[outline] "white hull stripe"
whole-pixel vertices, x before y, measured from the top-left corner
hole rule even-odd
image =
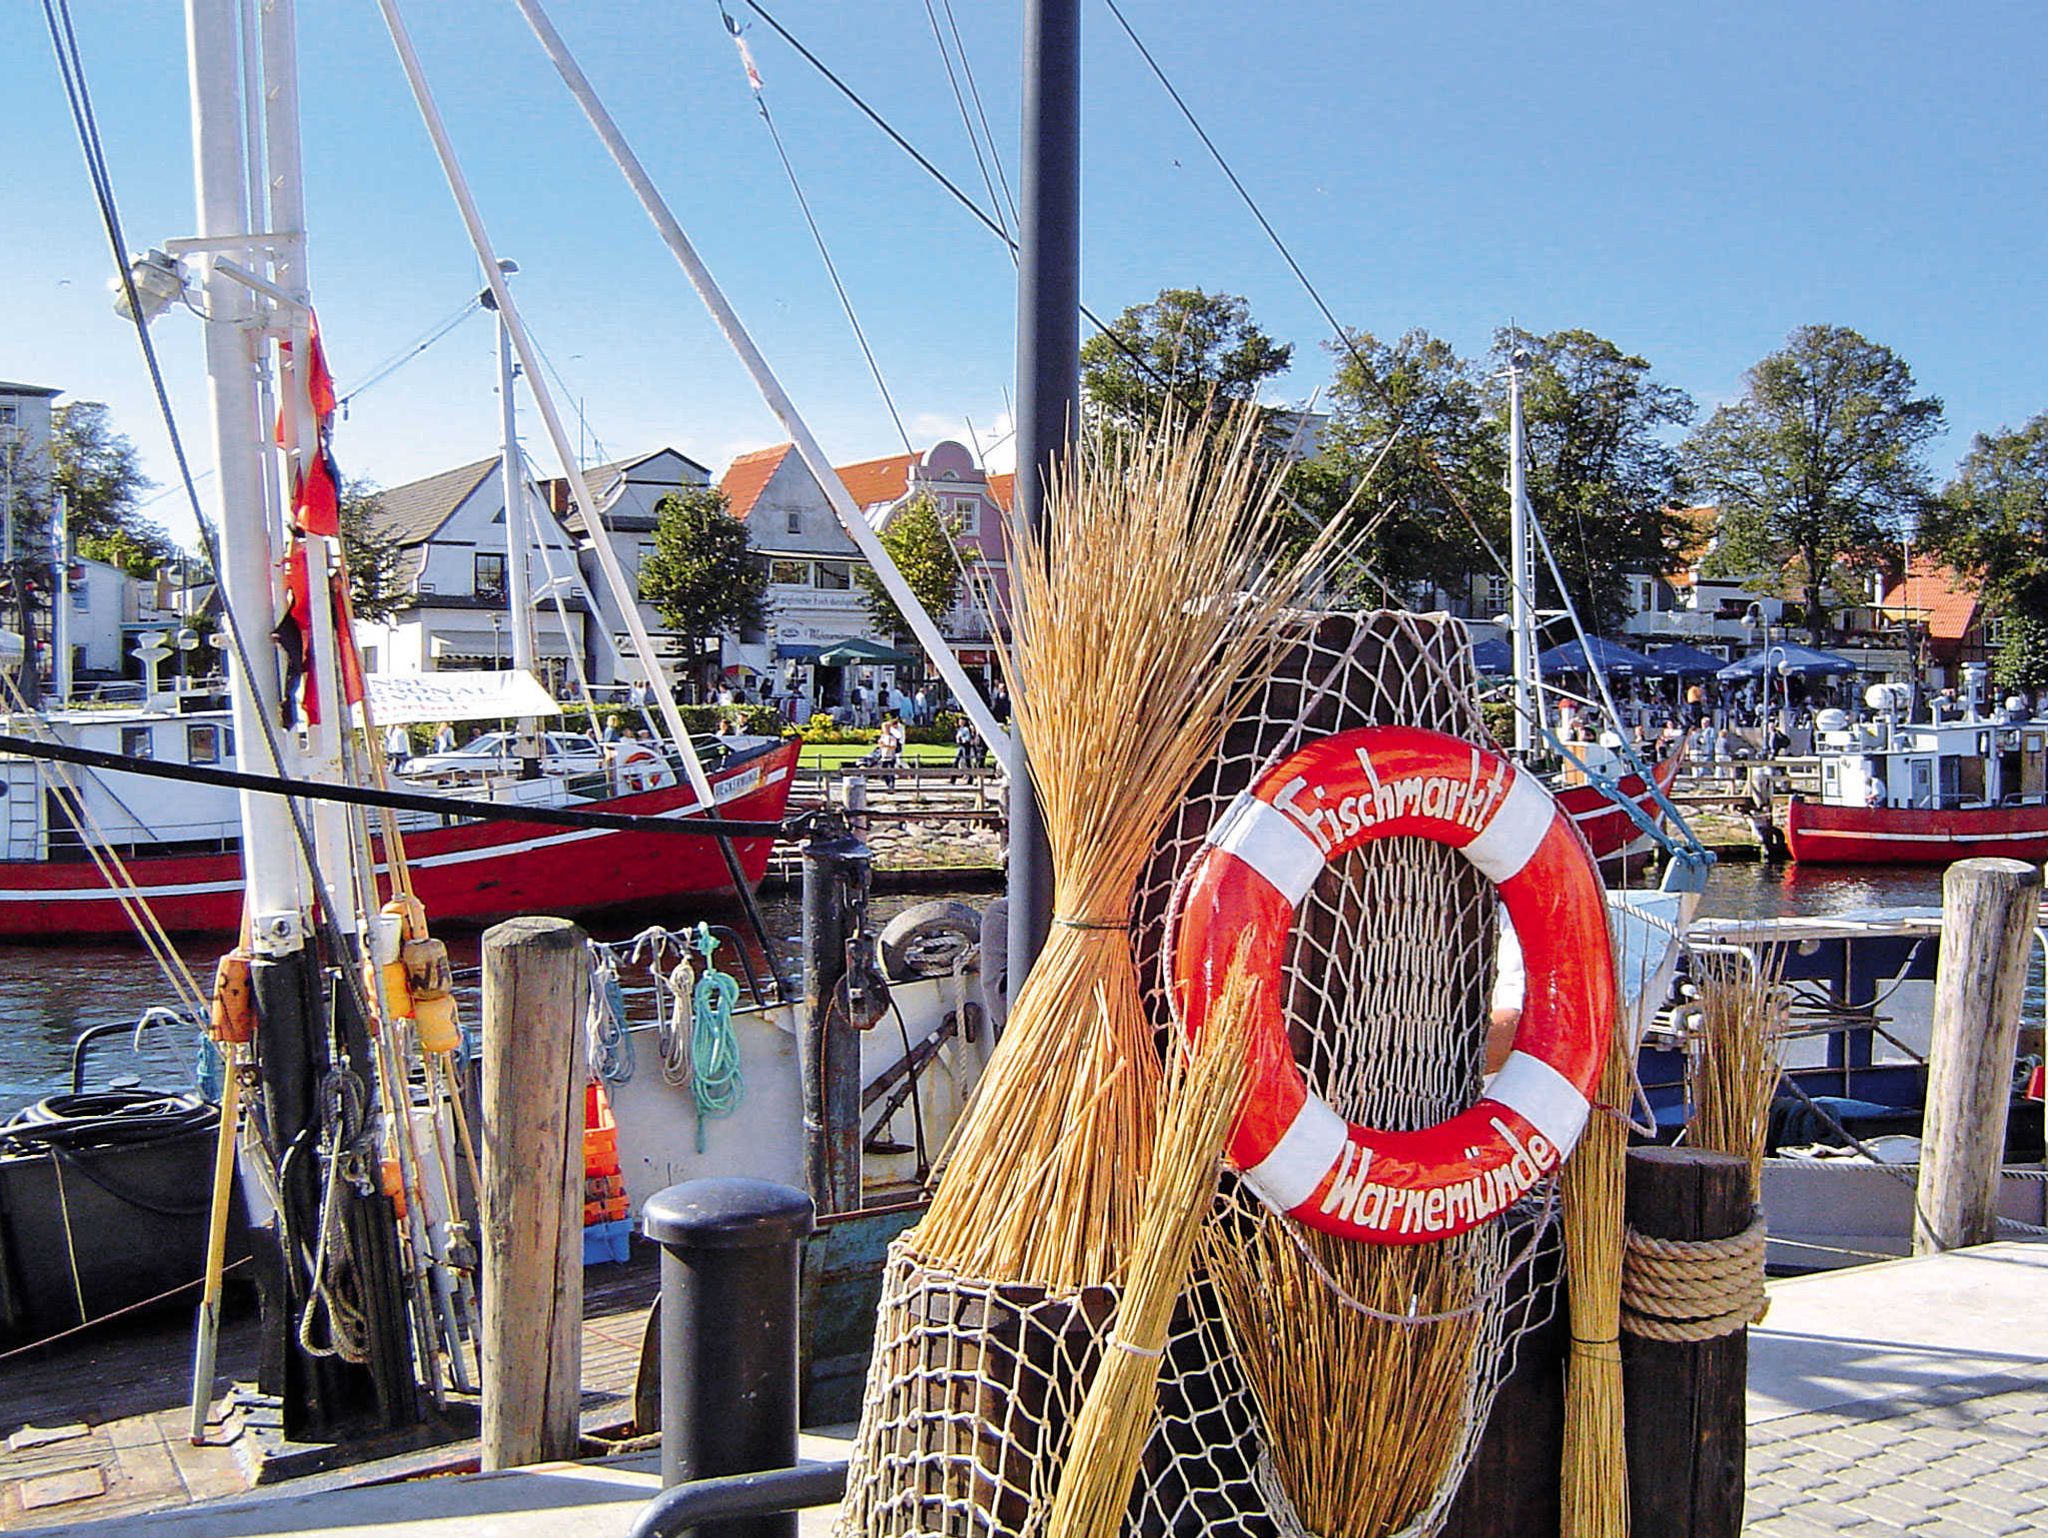
[[[1349,1140],[1349,1125],[1325,1103],[1311,1095],[1272,1151],[1256,1165],[1243,1172],[1243,1178],[1266,1201],[1285,1214],[1309,1200],[1338,1161]]]
[[[1966,843],[2003,842],[2048,838],[2048,827],[1983,833],[1927,833],[1898,831],[1882,828],[1858,829],[1836,829],[1807,826],[1787,830],[1800,838],[1830,838],[1906,842]]]
[[[1521,873],[1550,829],[1559,809],[1535,777],[1515,770],[1510,789],[1482,831],[1462,848],[1467,859],[1496,885],[1505,885]]]
[[[1589,1103],[1577,1087],[1548,1062],[1520,1050],[1511,1052],[1501,1070],[1493,1077],[1486,1096],[1518,1113],[1559,1149],[1570,1149],[1575,1143],[1589,1115]]]
[[[1291,907],[1300,904],[1324,869],[1324,854],[1314,839],[1289,817],[1247,792],[1239,795],[1208,836],[1207,843],[1241,860],[1281,893]]]

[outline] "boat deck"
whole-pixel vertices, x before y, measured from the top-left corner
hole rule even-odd
[[[153,1524],[178,1508],[249,1493],[250,1473],[238,1448],[220,1441],[196,1448],[187,1440],[191,1316],[159,1314],[127,1330],[105,1330],[0,1364],[0,1530],[151,1514]],[[587,1270],[582,1378],[585,1432],[607,1431],[628,1422],[646,1320],[657,1287],[658,1251],[643,1246],[629,1263],[597,1266]],[[224,1320],[217,1361],[219,1383],[254,1379],[258,1352],[258,1318],[252,1304]],[[411,1455],[419,1467],[473,1462],[474,1444],[443,1444]]]
[[[2002,1243],[1982,1248],[1773,1282],[1769,1318],[1751,1332],[1748,1533],[1757,1538],[1809,1538],[1846,1533],[1871,1538],[1900,1533],[1952,1538],[2048,1530],[2048,1342],[2039,1329],[2041,1297],[2048,1296],[2048,1244]],[[381,1532],[455,1538],[618,1538],[659,1484],[654,1457],[643,1454],[594,1463],[558,1464],[501,1473],[336,1490],[293,1488],[200,1509],[88,1522],[83,1506],[29,1513],[81,1538],[227,1538]],[[622,1309],[587,1346],[586,1385],[616,1341],[633,1334],[632,1309]],[[841,1436],[806,1437],[806,1457],[845,1456]],[[826,1512],[806,1516],[806,1535],[825,1532]]]

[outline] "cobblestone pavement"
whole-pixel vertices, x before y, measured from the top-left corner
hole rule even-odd
[[[1754,1538],[1811,1538],[1911,1534],[1934,1538],[1992,1538],[1996,1535],[2048,1533],[2048,1371],[2029,1370],[1955,1383],[1906,1395],[1772,1420],[1754,1428],[1749,1441],[1746,1533]]]

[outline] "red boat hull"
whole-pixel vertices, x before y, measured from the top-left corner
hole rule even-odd
[[[408,831],[405,851],[415,889],[436,926],[475,926],[522,914],[572,915],[688,898],[732,895],[735,885],[714,839],[495,820]],[[132,935],[133,925],[92,861],[0,862],[0,939]],[[126,869],[165,928],[172,933],[233,934],[240,926],[243,888],[240,853],[234,852],[130,857]],[[713,774],[719,815],[739,820],[779,821],[787,804],[800,743],[791,741]],[[690,786],[682,784],[590,804],[589,810],[656,816],[695,802]],[[774,840],[764,837],[733,840],[749,888],[763,877]]]
[[[1581,785],[1561,788],[1555,797],[1585,838],[1597,862],[1638,853],[1650,838],[1628,811],[1597,786]],[[1661,821],[1662,811],[1649,784],[1639,775],[1628,775],[1620,780],[1616,788],[1655,824]],[[1681,764],[1682,748],[1651,769],[1658,788],[1668,790]]]
[[[1848,807],[1793,799],[1787,806],[1785,824],[1786,844],[1795,863],[1907,864],[1943,865],[1974,856],[2003,856],[2037,861],[2048,857],[2048,805],[1941,810]]]

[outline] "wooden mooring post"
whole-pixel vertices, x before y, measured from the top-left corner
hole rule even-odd
[[[482,1329],[482,1468],[489,1470],[575,1457],[580,1437],[584,1087],[587,1076],[580,1044],[591,983],[585,932],[568,920],[527,916],[502,923],[487,931],[483,944],[482,1247],[484,1314]]]
[[[2020,1012],[2032,934],[2042,894],[2041,866],[2014,859],[1977,857],[1951,865],[1944,876],[1942,937],[1937,971],[1913,1241],[1916,1255],[1989,1242],[1996,1237],[1997,1207]]]

